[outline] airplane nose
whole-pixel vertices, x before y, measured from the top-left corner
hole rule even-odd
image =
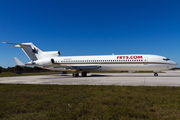
[[[173,61],[171,61],[171,67],[173,68],[179,65],[177,64],[179,63],[177,63]]]
[[[175,67],[179,64],[175,62],[174,62]]]

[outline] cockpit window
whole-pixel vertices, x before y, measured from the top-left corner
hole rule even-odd
[[[167,58],[162,59],[165,61],[169,61],[171,59]]]

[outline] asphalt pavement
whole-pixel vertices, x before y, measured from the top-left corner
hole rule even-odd
[[[0,77],[0,84],[49,84],[68,85],[111,85],[130,86],[180,86],[180,71],[176,70],[178,71],[165,71],[165,73],[159,73],[159,76],[154,76],[154,74],[152,73],[93,73],[89,74],[89,72],[87,77],[80,77],[82,76],[76,77],[72,77],[72,75],[71,74],[63,75],[59,74],[53,75],[48,75],[28,76],[8,77]]]

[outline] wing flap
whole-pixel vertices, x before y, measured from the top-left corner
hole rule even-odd
[[[101,67],[102,66],[93,66],[95,65],[91,66],[90,65],[88,66],[80,66],[66,65],[46,65],[32,64],[24,64],[27,66],[34,66],[39,67],[37,66],[42,67],[46,67],[46,68],[50,67],[57,68],[61,68],[74,69],[81,69],[88,70],[97,69]]]

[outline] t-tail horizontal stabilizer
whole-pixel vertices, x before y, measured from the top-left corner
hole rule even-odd
[[[14,57],[15,60],[18,66],[23,66],[26,65],[22,63],[18,58]]]
[[[5,44],[10,44],[15,45],[19,45],[21,44],[15,43],[3,42]]]

